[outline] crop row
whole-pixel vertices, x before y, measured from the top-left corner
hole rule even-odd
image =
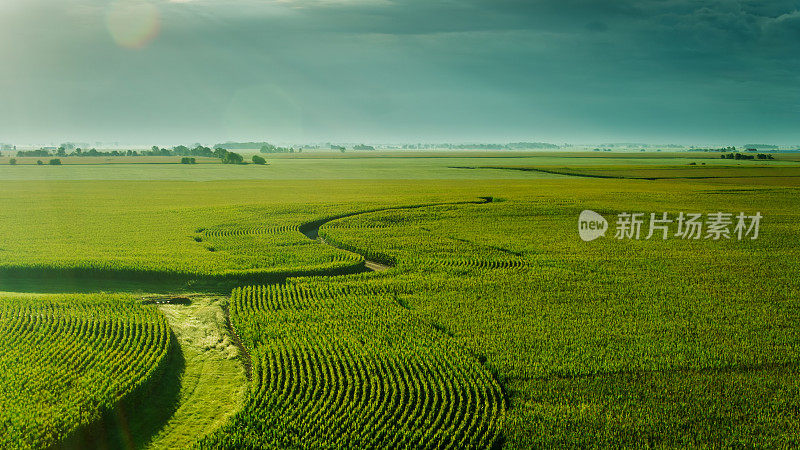
[[[796,375],[800,353],[797,261],[800,212],[788,193],[731,191],[728,185],[706,196],[653,186],[653,192],[637,192],[622,196],[580,191],[575,199],[554,198],[519,200],[451,209],[433,208],[370,213],[330,222],[320,229],[327,242],[367,255],[378,251],[396,259],[398,271],[362,278],[362,284],[382,285],[418,317],[450,334],[453,340],[478,355],[505,386],[511,404],[503,433],[507,448],[614,447],[794,447],[798,444]],[[591,243],[581,241],[574,221],[585,207],[603,213],[613,227],[614,214],[623,211],[754,211],[771,211],[758,240],[747,242],[668,239],[617,240],[611,232]]]
[[[422,226],[437,222],[424,207],[408,213],[416,215],[424,214],[428,222],[413,217],[407,221],[405,225],[393,227],[378,221],[380,217],[372,217],[382,214],[398,215],[399,211],[381,212],[365,214],[363,223],[358,221],[359,216],[333,221],[322,226],[318,232],[325,242],[336,247],[363,255],[366,259],[393,266],[400,263],[404,268],[425,269],[432,267],[455,268],[468,268],[485,270],[522,268],[528,265],[528,261],[519,254],[487,245],[453,237],[449,237],[436,233]],[[382,228],[381,232],[375,232],[374,228]],[[413,222],[413,226],[406,225]]]
[[[326,243],[336,248],[345,250],[353,254],[362,255],[366,259],[390,266],[394,266],[396,262],[395,258],[381,251],[374,250],[372,247],[366,247],[352,244],[329,233],[330,228],[326,226],[319,229],[319,237]]]
[[[522,259],[512,259],[498,260],[474,258],[468,259],[424,259],[420,258],[410,260],[409,262],[418,266],[433,265],[451,268],[463,268],[465,267],[481,269],[512,269],[525,267],[528,263]]]
[[[304,283],[236,288],[232,294],[231,317],[252,357],[254,370],[250,399],[242,410],[221,430],[200,443],[200,448],[486,448],[494,443],[504,415],[504,401],[499,387],[491,375],[476,360],[453,345],[444,334],[419,321],[384,295],[328,279],[312,279]]]
[[[242,227],[238,226],[234,227],[218,227],[206,229],[201,233],[208,237],[233,236],[243,236],[265,234],[273,234],[284,233],[294,231],[298,231],[299,225],[283,225],[281,226],[274,226],[270,227],[256,226]]]
[[[119,401],[135,396],[147,387],[150,380],[159,375],[171,345],[170,331],[165,319],[157,310],[142,306],[129,299],[99,295],[81,296],[13,297],[0,299],[0,339],[4,344],[0,360],[0,422],[4,423],[4,431],[0,436],[0,448],[46,448],[78,429],[94,422],[113,409]]]

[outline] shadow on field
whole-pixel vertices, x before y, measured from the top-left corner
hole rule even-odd
[[[186,291],[191,289],[190,284],[179,282],[150,282],[134,280],[116,279],[100,279],[85,277],[73,277],[69,276],[51,277],[31,275],[17,276],[10,276],[0,275],[0,291],[31,293],[96,293],[103,292],[148,293],[166,293]]]
[[[222,283],[229,280],[213,279],[199,279],[181,274],[151,271],[137,271],[79,268],[15,267],[0,268],[0,291],[42,293],[87,293],[110,292],[145,293],[165,293],[195,290],[201,287],[214,292],[224,293],[230,283]]]
[[[173,334],[173,346],[161,376],[152,380],[146,388],[125,399],[113,410],[105,413],[99,421],[78,429],[65,440],[50,448],[54,450],[99,449],[97,450],[137,449],[144,448],[163,427],[178,408],[181,385],[180,381],[185,368],[185,361],[182,349]]]
[[[94,293],[103,292],[164,294],[186,292],[201,292],[228,295],[236,286],[264,284],[283,283],[287,278],[305,276],[330,276],[351,274],[365,271],[364,260],[342,267],[289,270],[278,272],[261,272],[214,276],[190,275],[178,273],[80,268],[48,268],[10,267],[0,268],[0,291],[28,293]]]

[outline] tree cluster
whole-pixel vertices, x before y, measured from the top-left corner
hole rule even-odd
[[[17,152],[17,157],[45,157],[50,156],[50,151],[43,149],[37,150],[26,150],[28,151],[22,150]]]
[[[291,147],[287,148],[288,147],[278,147],[269,143],[265,143],[260,149],[260,153],[294,153],[295,149]]]
[[[216,149],[215,153],[220,151],[224,152],[221,157],[223,164],[244,164],[244,158],[240,154],[232,152],[228,152],[227,150],[223,149]]]
[[[754,154],[733,153],[724,154],[720,155],[721,159],[747,160],[752,160],[756,159],[763,160],[774,160],[773,155],[760,153],[753,155]]]

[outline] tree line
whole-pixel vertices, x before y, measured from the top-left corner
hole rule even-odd
[[[772,160],[774,159],[773,155],[760,153],[754,154],[730,153],[728,154],[724,154],[720,155],[721,159],[747,160],[752,160],[756,159],[763,160]]]
[[[18,151],[16,157],[39,157],[62,156],[91,157],[132,156],[182,156],[181,164],[196,164],[196,157],[212,157],[219,158],[224,164],[244,164],[244,157],[237,153],[229,151],[223,148],[212,148],[199,145],[192,148],[180,145],[170,149],[154,146],[147,150],[123,150],[99,151],[93,148],[87,151],[77,148],[68,154],[64,145],[54,153],[47,149],[27,150]],[[260,157],[252,159],[255,164],[266,164],[266,160]],[[60,165],[60,160],[50,160],[51,165]],[[13,159],[12,165],[16,163],[16,159]],[[44,164],[40,161],[36,162]]]

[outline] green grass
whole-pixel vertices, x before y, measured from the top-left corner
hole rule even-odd
[[[149,449],[186,448],[203,436],[211,433],[227,421],[229,417],[238,411],[245,397],[248,384],[244,369],[239,359],[241,356],[227,329],[226,320],[219,298],[193,297],[191,305],[163,305],[159,306],[176,336],[179,347],[185,362],[179,381],[180,390],[175,405],[163,405],[158,397],[142,412],[143,417],[149,415],[158,417],[165,410],[175,409],[145,446]]]

